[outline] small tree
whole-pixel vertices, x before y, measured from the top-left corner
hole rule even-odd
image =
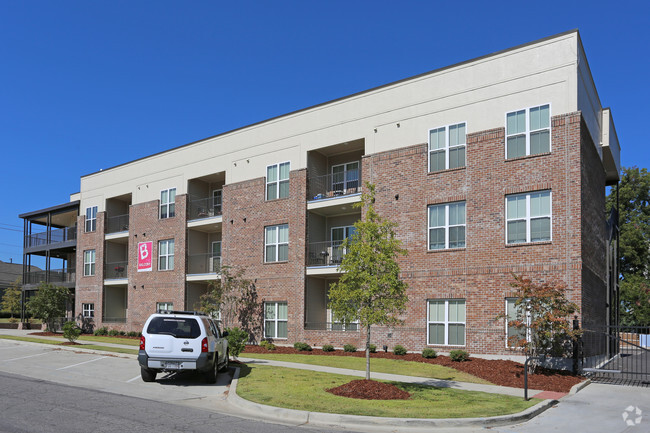
[[[73,321],[67,321],[63,327],[63,336],[70,341],[68,342],[74,343],[78,339],[82,332],[82,329]]]
[[[402,249],[394,231],[396,224],[380,217],[374,209],[375,193],[375,186],[367,182],[360,202],[354,205],[365,210],[363,219],[354,224],[356,232],[351,238],[344,241],[341,247],[346,252],[340,265],[342,274],[338,282],[331,284],[329,292],[329,303],[335,317],[347,323],[358,320],[360,325],[365,331],[366,379],[370,379],[370,342],[372,325],[391,325],[402,324],[398,316],[405,311],[407,299],[406,290],[408,285],[399,278],[400,268],[396,260],[398,255],[405,255],[406,251]]]
[[[569,341],[577,339],[581,332],[572,328],[570,317],[579,310],[576,304],[567,300],[566,295],[566,285],[560,282],[544,283],[534,283],[531,279],[513,274],[515,280],[511,285],[516,291],[515,309],[516,317],[508,322],[508,326],[517,330],[517,335],[510,337],[509,345],[523,349],[527,357],[538,358],[542,356],[561,356],[567,353]],[[531,363],[531,371],[535,370],[538,364],[535,359]]]
[[[15,321],[14,315],[20,314],[22,289],[21,288],[21,279],[19,278],[12,283],[10,287],[6,289],[2,299],[2,307],[3,311],[8,311],[11,315],[10,321],[13,322]]]
[[[51,284],[43,282],[39,284],[36,294],[27,301],[26,307],[32,316],[43,321],[46,325],[48,330],[53,330],[54,319],[64,317],[66,313],[67,303],[70,297],[69,289],[62,287],[56,287]]]

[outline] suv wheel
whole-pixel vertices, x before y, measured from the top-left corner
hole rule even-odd
[[[141,377],[144,382],[154,382],[157,374],[155,370],[151,370],[143,367],[141,367]]]
[[[217,379],[217,372],[219,368],[218,365],[218,355],[215,351],[215,357],[213,365],[211,369],[206,373],[205,378],[206,382],[210,384],[212,384],[216,383]]]

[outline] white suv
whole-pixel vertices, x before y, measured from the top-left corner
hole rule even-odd
[[[146,382],[154,382],[158,372],[167,371],[194,370],[205,374],[205,378],[208,383],[216,383],[217,371],[224,371],[228,369],[229,357],[228,343],[226,337],[227,333],[222,334],[213,320],[203,313],[188,311],[159,311],[148,318],[144,325],[141,338],[138,359],[141,369],[142,380]]]

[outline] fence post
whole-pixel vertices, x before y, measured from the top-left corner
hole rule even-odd
[[[577,374],[578,372],[579,349],[580,346],[579,341],[582,337],[583,336],[579,336],[573,340],[573,374]],[[579,328],[579,320],[574,318],[573,323],[573,330],[578,330]]]

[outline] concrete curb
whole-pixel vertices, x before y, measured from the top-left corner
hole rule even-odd
[[[583,389],[590,384],[591,384],[591,379],[587,379],[573,386],[570,391],[568,395],[569,396],[575,395],[575,394]]]
[[[532,407],[521,412],[514,414],[483,418],[422,419],[412,418],[391,418],[335,414],[312,412],[274,407],[252,402],[237,395],[237,385],[240,371],[240,367],[235,367],[235,373],[232,379],[229,393],[227,398],[227,402],[247,411],[256,417],[281,423],[306,424],[321,427],[342,426],[365,430],[376,430],[384,428],[407,430],[418,430],[436,428],[481,427],[492,427],[516,424],[529,420],[556,404],[558,400],[545,400]]]

